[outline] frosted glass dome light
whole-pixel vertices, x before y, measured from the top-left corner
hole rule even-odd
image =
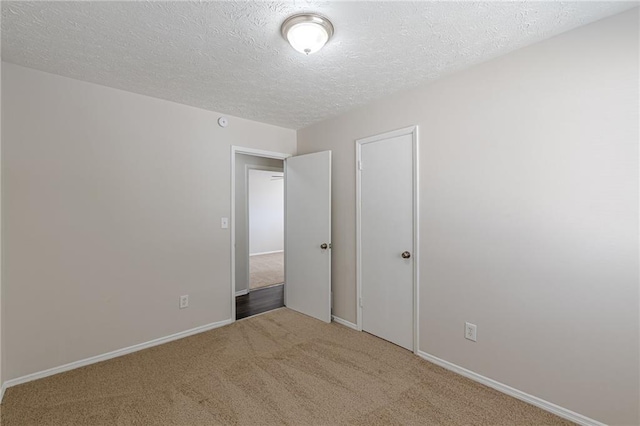
[[[286,19],[282,25],[281,31],[283,36],[295,50],[308,55],[318,51],[326,44],[333,34],[334,31],[333,26],[328,19],[316,14],[310,14],[306,13],[294,15]]]

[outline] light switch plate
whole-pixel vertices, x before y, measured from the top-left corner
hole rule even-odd
[[[226,217],[222,217],[221,220],[221,228],[224,229],[228,229],[229,225],[229,219]]]

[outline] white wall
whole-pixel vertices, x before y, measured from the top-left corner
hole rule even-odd
[[[235,270],[236,292],[249,289],[249,242],[248,221],[247,198],[247,167],[275,168],[282,169],[285,162],[281,160],[242,154],[236,154],[235,177],[236,175],[235,198],[235,235],[236,239],[235,258]]]
[[[250,255],[284,250],[284,179],[273,180],[272,176],[277,175],[281,176],[284,174],[271,171],[255,170],[249,170],[249,209]]]
[[[298,131],[298,153],[333,149],[333,275],[334,315],[356,322],[355,227],[355,140],[410,125],[419,124],[420,152],[420,350],[602,422],[621,425],[640,424],[639,390],[638,187],[639,96],[638,8],[485,63],[414,90],[387,97],[362,108]],[[464,320],[478,324],[478,343],[463,338]]]
[[[230,217],[230,182],[231,144],[287,153],[295,153],[295,131],[232,117],[228,128],[219,128],[216,113],[49,74],[5,63],[2,70],[3,144],[2,166],[4,243],[3,298],[12,301],[4,305],[5,380],[230,318],[230,231],[220,227],[220,217]],[[178,310],[178,297],[189,293],[190,308]]]
[[[3,371],[4,373],[4,365],[3,346],[2,342],[4,338],[2,316],[3,318],[2,306],[3,302],[2,291],[2,212],[2,197],[1,168],[2,160],[1,162],[2,142],[2,128],[1,124],[2,120],[1,117],[2,113],[1,109],[2,99],[1,83],[0,86],[0,387],[4,381]],[[2,77],[2,63],[0,60],[0,82]],[[1,18],[0,20],[0,35],[1,33]],[[1,51],[1,41],[0,43],[0,53]]]

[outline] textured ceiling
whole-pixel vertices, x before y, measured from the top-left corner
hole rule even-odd
[[[636,6],[637,2],[340,2],[298,1],[288,2],[187,1],[177,2],[2,2],[2,58],[6,61],[57,74],[246,118],[296,129],[338,114],[390,93],[409,88],[585,24]],[[334,37],[319,53],[306,57],[293,50],[279,35],[280,24],[288,15],[302,11],[314,11],[329,16],[336,29]]]

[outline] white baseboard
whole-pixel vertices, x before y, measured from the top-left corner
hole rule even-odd
[[[2,386],[0,396],[0,403],[7,388],[50,376],[121,356],[166,343],[210,330],[230,324],[234,321],[230,319],[225,320],[205,325],[149,341],[88,358],[73,362],[60,366],[52,368],[13,379],[5,381]]]
[[[249,293],[248,289],[243,289],[245,290],[236,291],[235,294],[236,297],[248,294]]]
[[[234,321],[227,319],[149,341],[70,363],[13,379],[5,381],[0,388],[0,403],[3,398],[7,388],[96,363],[128,354],[200,333],[227,325]],[[418,351],[417,355],[424,359],[437,365],[523,401],[583,426],[606,426],[605,424],[547,401],[481,375],[422,351]],[[332,320],[337,323],[358,331],[357,325],[338,317],[332,315]]]
[[[332,315],[332,320],[337,323],[342,325],[353,329],[357,331],[359,331],[358,326],[355,324],[338,317],[334,315]]]
[[[519,390],[476,373],[422,351],[418,351],[417,355],[424,359],[437,365],[506,394],[535,406],[583,426],[606,426],[605,424],[542,399],[528,394]]]
[[[285,251],[283,250],[275,250],[277,251],[272,251],[262,252],[250,254],[250,258],[252,256],[264,255],[269,254],[282,253]]]

